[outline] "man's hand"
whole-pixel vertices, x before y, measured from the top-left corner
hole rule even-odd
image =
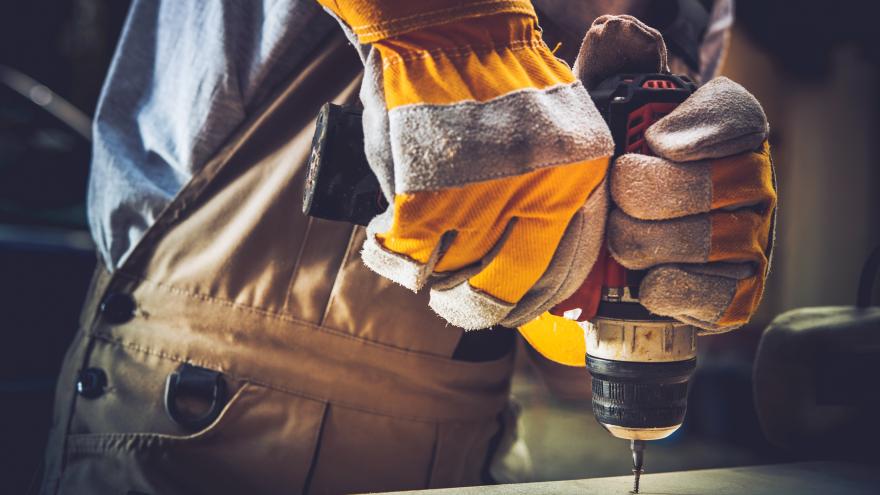
[[[646,140],[656,157],[628,153],[617,159],[611,174],[611,194],[616,206],[609,215],[608,246],[614,258],[629,269],[650,269],[640,285],[640,302],[653,313],[670,316],[708,331],[730,330],[747,323],[760,302],[768,267],[776,197],[768,142],[768,125],[763,111],[756,99],[741,86],[721,76],[708,82],[671,113],[647,129]]]
[[[741,86],[722,76],[706,83],[678,107],[646,130],[645,139],[654,156],[629,153],[616,158],[609,177],[612,205],[607,228],[607,244],[614,259],[630,270],[649,270],[639,287],[640,301],[650,312],[675,318],[708,331],[722,331],[740,327],[750,319],[760,301],[768,268],[776,201],[776,193],[767,138],[770,129],[759,102]],[[665,46],[659,33],[631,16],[604,16],[596,20],[587,35],[575,68],[589,89],[615,73],[667,71]],[[586,301],[590,295],[580,291],[574,298]],[[579,319],[591,318],[592,314],[583,314]],[[599,291],[597,284],[586,288]],[[566,308],[578,302],[568,300]]]
[[[639,288],[640,303],[655,314],[669,316],[712,333],[731,330],[747,323],[759,304],[768,270],[775,216],[776,194],[767,136],[769,131],[765,115],[758,101],[741,86],[723,77],[707,82],[676,109],[646,130],[645,138],[654,156],[626,154],[616,158],[609,175],[612,203],[605,240],[612,256],[627,269],[648,271]],[[665,48],[660,33],[630,16],[603,16],[595,21],[585,39],[574,70],[589,89],[615,74],[668,72]],[[519,329],[534,348],[553,361],[583,367],[583,330],[573,322],[547,313]],[[580,321],[593,318],[602,281],[591,277],[571,297],[554,310],[554,314],[569,310]]]
[[[391,206],[370,223],[361,258],[372,270],[415,291],[431,286],[431,307],[452,324],[468,329],[482,329],[498,323],[514,326],[532,319],[576,290],[596,259],[607,213],[605,178],[613,145],[610,134],[582,84],[565,64],[554,57],[542,40],[532,5],[524,0],[411,2],[399,0],[348,1],[322,1],[364,45],[365,74],[361,95],[367,156]]]

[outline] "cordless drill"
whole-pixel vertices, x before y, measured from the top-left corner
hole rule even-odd
[[[599,298],[595,316],[582,324],[586,332],[586,366],[592,377],[592,407],[596,420],[615,437],[629,440],[633,458],[634,492],[638,494],[646,441],[666,438],[681,426],[686,412],[688,384],[696,366],[696,328],[672,319],[652,314],[639,303],[639,285],[646,272],[628,270],[615,261],[604,246],[584,286],[598,286],[593,280],[601,280],[601,291],[585,295]],[[608,124],[615,142],[615,156],[627,153],[652,154],[644,139],[644,132],[652,124],[670,112],[697,88],[687,77],[668,74],[624,74],[607,79],[590,92],[594,102]],[[550,312],[558,314],[567,307],[567,300]]]
[[[630,440],[636,493],[642,469],[645,441],[665,438],[680,428],[686,411],[688,384],[696,365],[696,328],[652,313],[638,303],[638,287],[644,272],[626,270],[603,248],[585,286],[593,279],[602,281],[596,316],[586,324],[586,366],[592,376],[592,406],[596,419],[615,437]],[[365,225],[388,206],[376,178],[370,169],[365,156],[360,109],[354,106],[343,107],[329,103],[322,108],[317,121],[305,186],[303,212],[314,217]],[[685,76],[654,74],[623,74],[608,79],[590,92],[594,102],[608,124],[616,145],[615,156],[625,153],[652,154],[644,139],[645,129],[671,111],[695,90],[695,85]]]

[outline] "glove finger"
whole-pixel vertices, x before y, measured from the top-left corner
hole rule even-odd
[[[382,215],[371,221],[362,253],[364,263],[374,271],[414,291],[420,290],[430,278],[433,272],[439,272],[442,277],[470,266],[487,256],[499,242],[506,226],[511,220],[510,213],[504,214],[500,209],[504,203],[482,201],[480,191],[474,191],[470,194],[458,194],[449,190],[425,194],[397,195],[393,205]],[[484,218],[492,218],[494,222],[487,222]],[[477,212],[476,216],[467,214]]]
[[[649,127],[645,133],[646,141],[653,152],[662,157],[678,162],[692,161],[724,157],[758,149],[769,133],[769,127],[763,110],[758,100],[740,85],[724,77],[718,77],[705,84],[668,115]]]
[[[423,287],[433,272],[454,272],[474,264],[489,254],[501,238],[505,228],[513,217],[505,199],[499,192],[512,182],[523,178],[506,178],[472,185],[464,188],[396,195],[393,203],[383,215],[371,222],[363,254],[364,263],[378,273],[415,291]]]
[[[574,65],[573,71],[578,78],[582,80],[587,89],[593,89],[604,80],[615,75],[625,73],[645,73],[668,72],[667,51],[661,34],[656,30],[646,25],[634,17],[625,15],[605,15],[597,18],[586,34]]]
[[[535,217],[516,218],[506,231],[496,250],[478,272],[467,280],[450,287],[448,282],[433,284],[429,303],[432,309],[452,324],[469,330],[485,328],[498,323],[513,310],[516,304],[539,279],[548,267],[567,224],[550,219]]]
[[[517,304],[515,309],[500,323],[508,328],[518,327],[525,324],[564,301],[576,304],[581,313],[595,311],[595,308],[580,306],[581,298],[577,295],[587,293],[583,285],[592,268],[596,265],[603,240],[608,207],[607,181],[603,181],[571,220],[548,267],[539,280]],[[591,293],[598,294],[599,287],[594,287]]]
[[[760,150],[756,152],[749,151],[720,159],[681,163],[672,162],[663,158],[633,153],[623,155],[616,160],[611,172],[611,193],[615,204],[629,216],[646,220],[656,220],[682,217],[724,208],[737,208],[747,206],[759,206],[765,208],[775,204],[776,195],[773,184],[769,147],[765,141]]]
[[[749,209],[742,209],[734,211],[720,211],[667,220],[654,221],[637,219],[627,215],[618,208],[610,213],[608,228],[608,247],[615,259],[628,269],[644,269],[667,263],[704,263],[718,261],[766,263],[766,249],[768,245],[771,215],[767,213],[762,214]]]
[[[546,167],[526,174],[472,184],[458,188],[417,194],[421,197],[418,208],[412,208],[412,218],[408,218],[407,229],[424,220],[429,228],[437,230],[444,226],[457,232],[455,241],[442,255],[434,270],[441,274],[456,271],[487,258],[488,253],[498,246],[502,233],[513,218],[527,219],[526,224],[538,219],[560,231],[564,230],[576,212],[583,208],[594,191],[604,183],[609,160],[604,158],[553,167]],[[561,234],[552,239],[534,238],[535,245],[553,252]],[[519,293],[516,299],[506,299],[512,303],[524,294]],[[511,271],[516,273],[516,266],[510,266]]]
[[[640,302],[653,313],[672,317],[710,332],[722,332],[737,328],[746,323],[759,302],[763,289],[763,276],[755,276],[759,271],[752,263],[712,263],[704,265],[662,265],[651,269],[642,281],[640,287]]]
[[[367,227],[367,234],[361,253],[362,260],[369,269],[413,291],[419,291],[428,280],[445,246],[449,244],[455,234],[427,229],[400,230],[397,218],[398,205],[393,204],[382,214],[374,218]]]

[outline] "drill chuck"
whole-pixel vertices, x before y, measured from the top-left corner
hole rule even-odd
[[[586,365],[592,377],[592,406],[595,418],[615,437],[631,440],[654,440],[667,437],[679,428],[685,417],[689,381],[696,367],[696,329],[689,325],[667,319],[621,320],[599,317],[586,324],[586,340],[587,348]]]

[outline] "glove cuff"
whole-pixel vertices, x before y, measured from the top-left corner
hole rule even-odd
[[[433,26],[479,17],[500,14],[521,14],[536,17],[534,9],[529,0],[474,0],[466,1],[444,0],[376,0],[368,1],[346,0],[319,0],[319,3],[331,11],[348,24],[360,43],[367,44]]]

